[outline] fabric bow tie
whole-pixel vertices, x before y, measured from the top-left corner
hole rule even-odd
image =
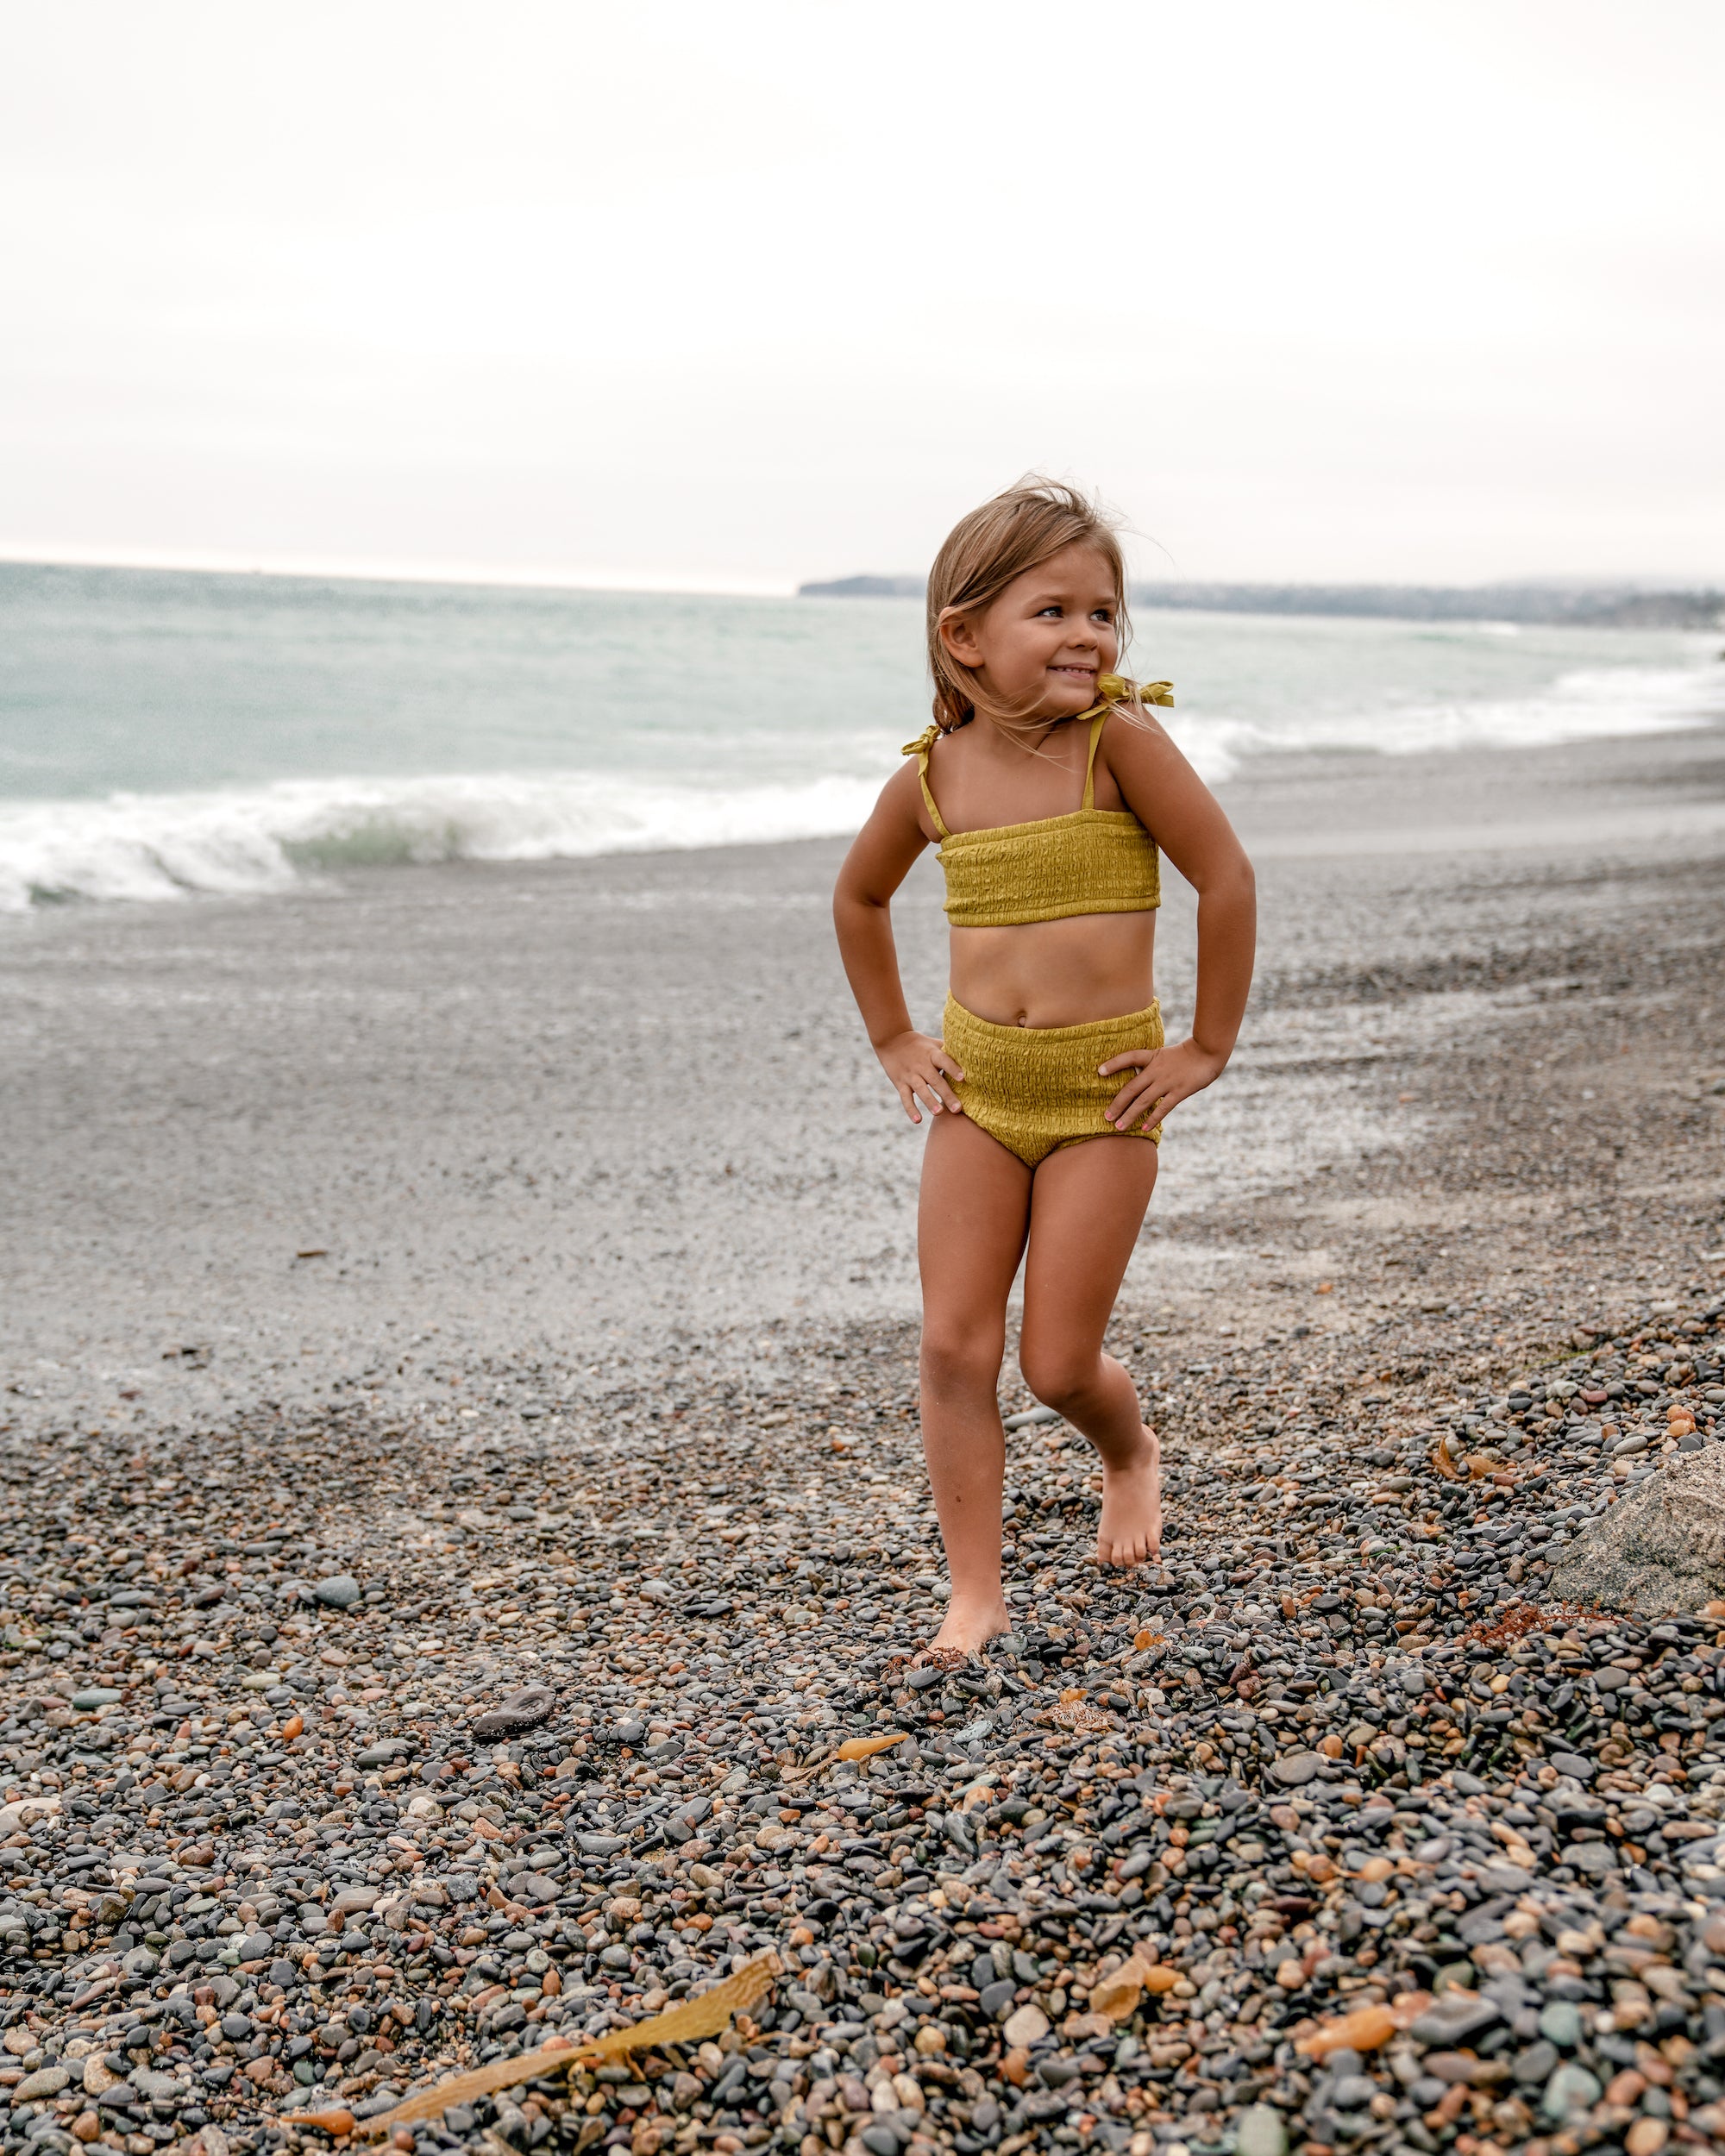
[[[1097,682],[1098,699],[1088,710],[1079,715],[1082,719],[1094,717],[1116,702],[1128,700],[1132,697],[1133,686],[1128,679],[1115,674],[1102,674]],[[1160,680],[1139,685],[1137,692],[1138,699],[1144,704],[1172,706],[1175,701],[1172,681]]]

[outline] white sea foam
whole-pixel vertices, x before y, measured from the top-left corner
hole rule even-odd
[[[467,860],[519,861],[757,843],[846,833],[861,824],[879,787],[875,780],[831,776],[805,785],[705,790],[556,772],[433,776],[382,780],[306,780],[207,793],[121,794],[101,800],[0,804],[0,912],[58,899],[165,900],[201,893],[265,895],[289,888],[306,873],[355,866]]]
[[[1163,714],[1182,749],[1206,780],[1214,783],[1236,774],[1243,759],[1256,753],[1331,750],[1371,751],[1392,755],[1555,745],[1568,742],[1681,730],[1707,724],[1725,709],[1725,666],[1716,665],[1659,669],[1621,667],[1578,670],[1562,674],[1540,691],[1516,698],[1395,702],[1358,711],[1302,711],[1295,702],[1274,724],[1196,709]]]
[[[0,802],[0,912],[65,899],[153,901],[209,893],[267,895],[341,867],[456,860],[519,861],[759,843],[844,834],[858,828],[896,759],[884,742],[873,774],[861,741],[848,733],[824,745],[846,768],[795,784],[676,785],[574,771],[518,771],[377,779],[305,779],[226,791],[116,793],[103,799]],[[1396,755],[1531,746],[1704,724],[1725,705],[1725,667],[1657,669],[1616,667],[1568,672],[1536,693],[1511,699],[1387,702],[1358,712],[1311,711],[1293,697],[1272,722],[1186,706],[1161,715],[1206,780],[1225,780],[1256,754],[1331,749]]]

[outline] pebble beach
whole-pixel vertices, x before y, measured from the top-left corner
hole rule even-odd
[[[939,1617],[942,1561],[919,1467],[908,1205],[917,1162],[854,1035],[819,914],[832,846],[357,875],[302,898],[8,923],[0,956],[14,1013],[0,1581],[6,1589],[0,1762],[0,2142],[47,2153],[391,2146],[906,2156],[1099,2147],[1139,2156],[1485,2156],[1715,2146],[1725,2134],[1725,1608],[1700,1575],[1636,1608],[1637,1519],[1719,1516],[1725,1354],[1719,735],[1477,759],[1291,758],[1224,794],[1260,863],[1270,931],[1242,1056],[1178,1131],[1112,1334],[1164,1439],[1167,1531],[1158,1565],[1115,1576],[1090,1561],[1099,1483],[1086,1445],[1006,1375],[1009,1635],[952,1676],[910,1666]],[[768,1953],[773,1983],[719,2030],[598,2060],[578,2046],[673,2008]],[[577,2059],[406,2121],[391,2114],[443,2079],[569,2040]],[[1175,1012],[1190,991],[1189,924],[1170,906],[1158,987]],[[938,927],[905,925],[907,977],[925,1003],[938,991]]]

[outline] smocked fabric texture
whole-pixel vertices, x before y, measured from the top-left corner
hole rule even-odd
[[[949,995],[943,1021],[943,1044],[966,1075],[953,1085],[968,1118],[1033,1169],[1053,1151],[1102,1136],[1126,1135],[1161,1141],[1161,1125],[1120,1133],[1103,1112],[1133,1075],[1128,1070],[1104,1078],[1098,1065],[1131,1049],[1157,1050],[1165,1041],[1158,1003],[1120,1017],[1062,1028],[1031,1028],[996,1024],[977,1017]]]
[[[918,756],[921,788],[932,820],[942,840],[938,853],[946,882],[945,912],[951,925],[972,927],[1015,925],[1093,913],[1146,911],[1160,906],[1159,856],[1154,840],[1130,811],[1100,811],[1094,806],[1095,756],[1103,726],[1115,704],[1131,694],[1131,685],[1120,676],[1106,674],[1099,678],[1099,702],[1083,715],[1091,723],[1082,807],[1076,812],[1017,824],[953,834],[944,824],[929,784],[929,755],[941,729],[932,724],[902,752]],[[1138,693],[1142,701],[1173,705],[1171,683],[1145,684]]]

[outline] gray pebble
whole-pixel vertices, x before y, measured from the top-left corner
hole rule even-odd
[[[1581,2041],[1582,2019],[1579,2008],[1569,2000],[1552,2000],[1545,2005],[1539,2016],[1539,2028],[1541,2036],[1563,2049],[1572,2049]]]
[[[1559,2122],[1572,2113],[1588,2109],[1601,2098],[1602,2085],[1597,2077],[1585,2067],[1572,2062],[1558,2066],[1546,2084],[1540,2107],[1546,2117]]]

